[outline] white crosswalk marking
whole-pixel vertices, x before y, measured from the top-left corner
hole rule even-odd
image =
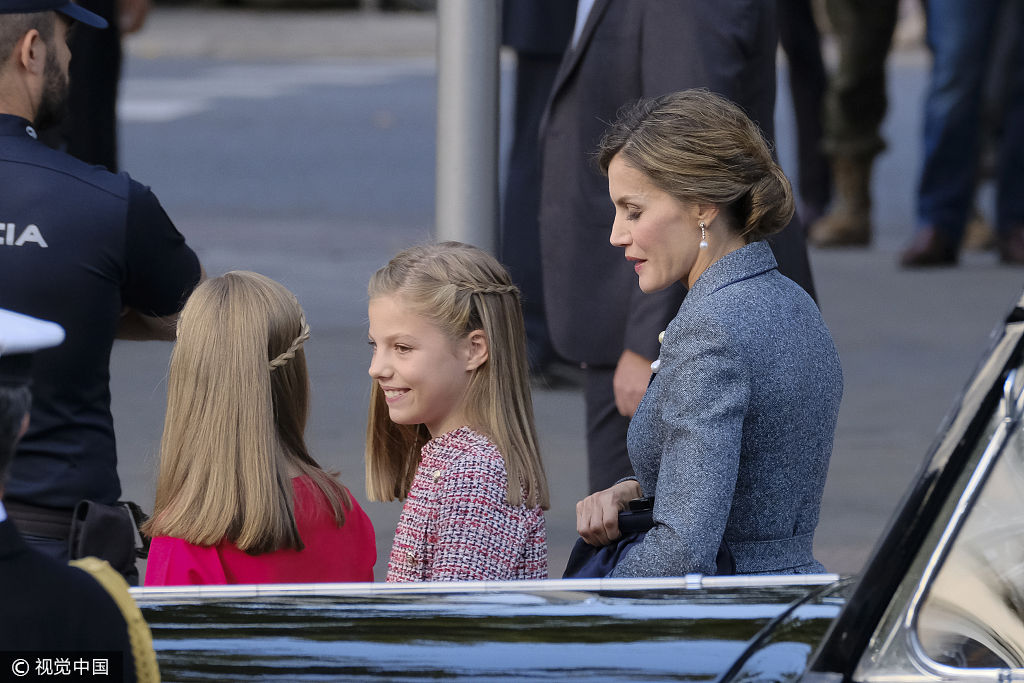
[[[432,59],[403,59],[359,62],[342,61],[265,65],[233,64],[209,68],[189,77],[128,76],[122,82],[118,110],[119,121],[153,123],[166,122],[197,114],[210,109],[218,99],[230,98],[247,99],[263,99],[280,97],[304,88],[319,86],[350,87],[385,85],[405,77],[430,75],[436,70]]]

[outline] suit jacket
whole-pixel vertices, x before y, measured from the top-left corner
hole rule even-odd
[[[0,524],[0,650],[11,652],[59,653],[63,651],[124,653],[123,663],[124,681],[136,681],[134,663],[127,627],[121,612],[105,589],[86,572],[60,563],[28,547],[9,519]]]
[[[536,56],[550,56],[557,60],[562,55],[573,28],[576,14],[576,0],[506,0],[502,5],[502,44],[510,47],[518,52]]]
[[[630,458],[645,495],[655,495],[654,529],[618,563],[614,576],[654,576],[714,573],[716,553],[723,535],[734,556],[738,573],[811,573],[824,569],[811,555],[842,391],[842,374],[835,346],[812,298],[780,272],[768,244],[757,241],[725,256],[702,273],[666,330],[659,358],[660,366],[631,423],[627,440]]]
[[[596,0],[576,46],[565,51],[542,124],[542,181],[540,224],[545,302],[553,345],[563,357],[597,366],[614,366],[625,347],[653,359],[657,354],[656,337],[677,310],[684,292],[680,286],[645,296],[621,250],[608,244],[614,213],[606,181],[592,159],[601,136],[620,108],[638,99],[703,86],[739,103],[772,141],[776,83],[775,60],[777,33],[774,2],[753,0]],[[791,227],[778,236],[775,244],[783,270],[809,290],[812,286],[801,227]]]

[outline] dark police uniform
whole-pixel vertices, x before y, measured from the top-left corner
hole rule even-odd
[[[0,604],[0,671],[7,675],[12,671],[13,659],[25,658],[36,674],[37,657],[54,659],[74,653],[79,656],[101,651],[109,661],[110,675],[96,676],[96,680],[121,681],[136,681],[135,667],[128,627],[118,607],[101,585],[84,571],[59,563],[28,547],[8,519],[0,523],[0,584],[8,587]],[[27,680],[45,680],[32,674]]]
[[[0,276],[0,306],[60,323],[68,336],[61,346],[39,352],[34,362],[31,424],[13,461],[4,500],[67,510],[83,499],[111,504],[120,497],[109,389],[109,356],[123,306],[149,316],[165,316],[178,312],[202,273],[199,262],[149,189],[124,174],[112,174],[37,142],[29,121],[10,115],[0,115]]]

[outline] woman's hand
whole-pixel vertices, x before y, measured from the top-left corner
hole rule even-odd
[[[578,533],[588,544],[595,546],[604,546],[619,538],[621,534],[618,525],[618,513],[626,508],[630,500],[642,496],[642,489],[636,480],[627,480],[618,483],[610,488],[595,493],[578,502],[576,508]]]
[[[617,364],[613,377],[613,390],[615,398],[616,407],[621,415],[632,418],[649,384],[651,373],[651,360],[627,349],[623,351]]]

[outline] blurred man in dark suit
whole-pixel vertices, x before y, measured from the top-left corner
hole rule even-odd
[[[551,346],[544,307],[538,226],[538,212],[540,192],[539,141],[539,124],[561,59],[572,32],[576,13],[576,0],[508,0],[502,4],[502,43],[516,51],[514,130],[503,203],[499,252],[498,256],[521,291],[531,373],[539,377],[557,359]]]

